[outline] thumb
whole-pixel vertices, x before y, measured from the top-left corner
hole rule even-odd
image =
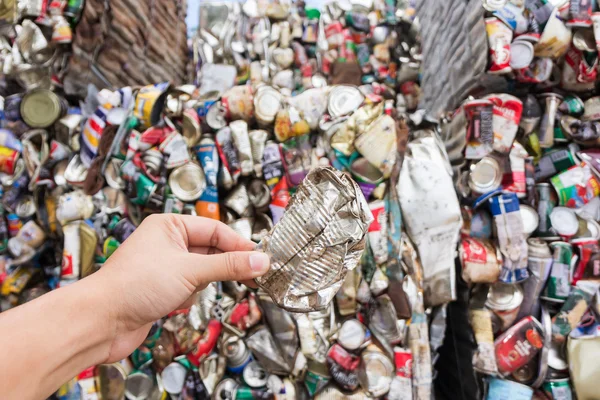
[[[197,287],[202,286],[211,282],[222,281],[233,281],[250,280],[262,275],[268,271],[270,266],[270,260],[267,254],[260,252],[228,252],[219,254],[207,255],[201,255],[189,253],[186,257],[185,268],[186,277]]]

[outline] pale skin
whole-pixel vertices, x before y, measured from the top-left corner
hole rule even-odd
[[[224,224],[207,218],[164,214],[149,216],[132,235],[111,257],[98,272],[69,286],[55,290],[35,300],[0,314],[0,341],[3,345],[0,366],[0,386],[2,399],[44,399],[77,374],[89,366],[118,361],[126,357],[143,342],[152,323],[174,310],[190,306],[196,292],[211,282],[232,280],[248,281],[265,273],[269,267],[269,257],[263,253],[253,251],[255,244],[242,238]]]

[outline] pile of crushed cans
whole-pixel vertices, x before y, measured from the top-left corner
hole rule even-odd
[[[148,215],[155,213],[191,214],[220,220],[267,252],[275,243],[308,266],[293,234],[294,196],[304,199],[323,195],[312,182],[323,174],[347,187],[350,177],[368,202],[357,227],[361,235],[343,259],[345,268],[317,284],[306,302],[285,281],[269,286],[269,272],[255,290],[235,282],[217,282],[202,290],[192,308],[176,311],[155,323],[145,341],[130,357],[115,364],[94,366],[61,387],[55,399],[353,399],[428,400],[436,397],[434,382],[438,352],[444,341],[447,304],[456,301],[459,283],[468,285],[469,330],[477,346],[472,360],[485,400],[593,399],[600,370],[594,358],[600,349],[600,177],[600,96],[596,96],[600,15],[587,0],[483,0],[490,58],[487,80],[460,108],[438,120],[419,110],[421,51],[411,2],[355,0],[329,3],[319,10],[300,3],[251,1],[227,4],[225,18],[202,28],[192,42],[197,84],[174,87],[168,83],[100,90],[90,85],[85,99],[64,93],[60,71],[69,50],[54,31],[76,22],[82,3],[54,1],[30,14],[20,9],[18,23],[0,32],[3,105],[0,109],[0,180],[3,189],[0,213],[0,304],[3,311],[86,277],[98,269]]]

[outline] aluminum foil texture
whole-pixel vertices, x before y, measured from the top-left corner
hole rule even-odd
[[[308,312],[322,309],[326,307],[340,288],[347,272],[355,268],[365,247],[365,235],[373,217],[359,186],[347,175],[330,167],[320,167],[310,171],[298,188],[283,217],[268,235],[259,243],[258,248],[268,254],[271,259],[271,269],[263,276],[256,279],[256,283],[267,292],[280,307],[295,312]]]

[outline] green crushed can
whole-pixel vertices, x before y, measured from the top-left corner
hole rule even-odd
[[[547,284],[541,296],[542,299],[553,302],[561,303],[565,301],[569,295],[571,288],[570,281],[571,265],[573,258],[573,250],[571,244],[564,242],[555,242],[550,244],[550,247],[553,253],[553,262]]]
[[[544,382],[542,387],[544,392],[548,395],[554,400],[572,400],[573,398],[572,391],[570,385],[569,378],[563,379],[557,379],[551,380]]]

